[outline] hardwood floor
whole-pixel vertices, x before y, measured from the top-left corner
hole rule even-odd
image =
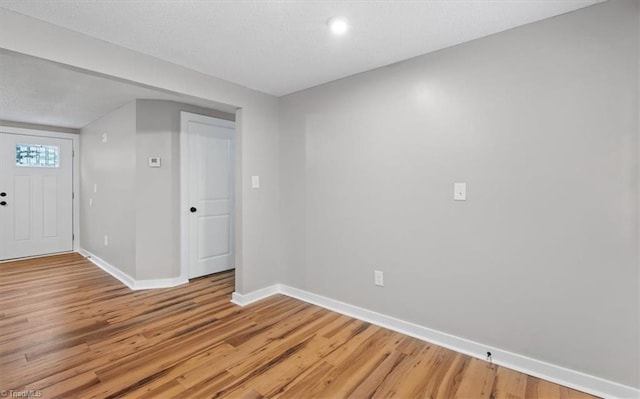
[[[282,398],[410,398],[583,399],[591,396],[470,357],[293,299],[278,295],[243,308],[229,302],[234,286],[234,272],[227,272],[198,279],[177,288],[133,292],[79,255],[69,254],[0,264],[0,390],[37,391],[45,398],[172,398],[261,398],[265,397]]]

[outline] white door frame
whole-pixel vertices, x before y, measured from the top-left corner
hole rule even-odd
[[[41,137],[68,139],[72,140],[73,157],[72,164],[72,173],[73,195],[72,203],[73,209],[72,233],[73,235],[73,251],[77,253],[81,246],[80,241],[79,203],[79,195],[80,191],[79,186],[79,145],[80,135],[78,134],[57,132],[42,130],[1,126],[0,124],[0,133],[16,134],[23,135]]]
[[[230,121],[204,115],[181,111],[180,114],[180,216],[180,279],[183,281],[189,281],[189,250],[188,246],[189,230],[189,214],[188,210],[190,206],[189,199],[189,187],[188,183],[189,171],[189,166],[188,157],[189,151],[187,129],[187,121],[189,116],[204,117],[202,116],[216,120],[219,125],[225,127],[233,127],[235,133],[236,124],[234,121]],[[238,209],[237,203],[238,199],[234,192],[234,225],[231,233],[235,235],[239,218],[237,217]],[[238,148],[236,145],[234,155],[234,166],[237,162],[237,154]],[[236,191],[238,186],[236,171],[233,177],[236,181],[234,186]],[[237,249],[234,253],[234,264],[237,268]],[[230,238],[235,240],[235,237]]]

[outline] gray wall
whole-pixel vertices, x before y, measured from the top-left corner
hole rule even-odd
[[[290,95],[281,100],[280,156],[282,249],[287,284],[482,343],[636,387],[640,386],[638,219],[638,2],[612,1]],[[467,202],[453,202],[453,182],[468,182]],[[374,287],[373,270],[385,271],[385,287]]]
[[[80,243],[82,247],[115,266],[131,277],[136,278],[136,210],[135,206],[136,192],[136,103],[131,102],[81,129],[80,144]],[[108,247],[104,245],[104,235],[109,235]],[[102,134],[107,134],[107,143],[102,142]],[[94,193],[94,183],[99,189]],[[89,206],[89,200],[93,200],[93,206]]]
[[[138,279],[151,279],[177,277],[180,273],[180,138],[180,112],[185,111],[234,121],[235,115],[222,112],[169,101],[147,100],[137,100],[136,139],[136,244],[136,266]],[[158,156],[162,158],[161,168],[148,168],[148,158],[152,156]]]

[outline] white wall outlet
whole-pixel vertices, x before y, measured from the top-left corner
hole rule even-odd
[[[384,281],[383,272],[381,271],[374,271],[374,282],[376,286],[384,286]]]
[[[103,133],[102,136],[102,143],[107,143],[108,139],[108,135],[107,133]]]
[[[454,200],[461,201],[465,201],[466,199],[466,183],[454,183]]]
[[[94,193],[97,193],[98,191],[98,187],[97,183],[94,183],[93,190]]]
[[[89,200],[89,207],[92,207],[93,203],[93,199],[91,197]]]
[[[109,239],[108,235],[105,235],[104,238],[104,245],[105,247],[109,245]]]
[[[258,176],[251,176],[251,187],[254,189],[258,189],[260,186],[260,177]]]

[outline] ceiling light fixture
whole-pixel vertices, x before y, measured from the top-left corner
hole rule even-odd
[[[346,19],[342,17],[334,17],[328,20],[328,25],[333,33],[337,35],[343,34],[347,31],[349,26],[348,25]]]

